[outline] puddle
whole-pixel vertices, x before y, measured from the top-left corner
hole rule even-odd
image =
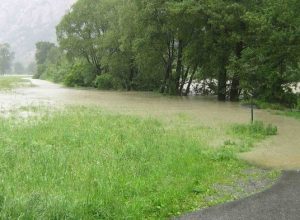
[[[202,126],[219,127],[224,124],[231,123],[247,123],[250,119],[250,110],[235,103],[221,103],[211,98],[195,97],[165,97],[157,94],[142,92],[113,92],[79,89],[71,89],[45,81],[39,80],[32,80],[34,87],[18,89],[14,90],[13,93],[0,93],[0,112],[4,112],[24,106],[39,105],[46,105],[50,108],[67,105],[98,106],[109,111],[126,114],[130,114],[144,116],[158,117],[164,120],[182,123],[186,126]],[[288,169],[300,169],[300,121],[287,117],[271,114],[263,110],[256,110],[255,115],[256,119],[268,123],[272,123],[278,127],[279,134],[262,142],[255,148],[251,152],[242,154],[241,157],[252,162],[263,166],[270,167]]]

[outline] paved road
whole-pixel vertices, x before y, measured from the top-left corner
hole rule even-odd
[[[278,182],[270,189],[264,192],[257,194],[245,199],[210,208],[181,217],[180,220],[254,220],[300,220],[300,171],[286,171]]]

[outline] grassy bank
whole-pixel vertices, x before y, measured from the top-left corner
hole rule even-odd
[[[276,115],[277,114],[295,118],[300,120],[300,96],[298,93],[298,99],[297,104],[291,109],[292,108],[288,108],[280,104],[275,104],[263,102],[258,100],[254,100],[253,103],[257,108],[262,109],[275,110]],[[242,105],[246,105],[250,106],[251,104],[252,103],[248,100],[246,100],[241,102]]]
[[[285,111],[281,112],[278,112],[278,114],[291,117],[295,118],[299,120],[300,120],[300,111]]]
[[[25,79],[21,76],[0,76],[0,90],[10,90],[16,87],[18,87],[28,85],[30,84],[30,81],[26,79]]]
[[[278,176],[276,172],[262,171],[236,158],[236,153],[241,151],[241,143],[250,145],[270,134],[262,124],[249,126],[239,125],[228,127],[228,134],[237,139],[241,139],[238,143],[226,142],[222,147],[215,149],[207,147],[204,133],[209,132],[214,128],[194,127],[189,130],[165,125],[160,121],[153,119],[142,119],[138,117],[108,114],[94,108],[82,108],[74,107],[48,115],[23,119],[0,119],[0,173],[1,177],[0,188],[0,218],[5,219],[162,219],[180,214],[187,211],[216,204],[240,197],[231,192],[243,191],[243,187],[237,183],[267,179],[271,180]],[[225,191],[223,186],[229,186],[233,190]],[[242,141],[247,137],[247,142]]]

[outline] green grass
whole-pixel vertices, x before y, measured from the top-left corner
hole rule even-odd
[[[231,150],[234,153],[240,153],[249,151],[257,141],[260,141],[264,139],[269,136],[277,135],[278,130],[276,126],[269,124],[265,126],[262,121],[256,121],[252,124],[235,124],[231,126],[231,127],[227,132],[230,136],[238,138],[238,142],[227,141],[224,145],[227,149]]]
[[[300,111],[280,111],[282,112],[277,112],[277,114],[291,117],[295,118],[299,120],[300,120]]]
[[[254,104],[257,108],[262,109],[276,110],[275,113],[275,114],[282,115],[295,118],[300,120],[300,97],[298,93],[298,99],[297,103],[294,107],[293,109],[289,109],[282,105],[278,104],[267,103],[262,101],[256,100],[254,100]],[[243,105],[249,105],[251,104],[249,100],[245,100],[240,103]]]
[[[18,76],[0,76],[0,90],[10,90],[16,87],[23,86],[27,84],[28,86],[29,80],[23,79],[22,77]]]
[[[250,177],[244,172],[254,167],[236,158],[237,145],[227,142],[219,149],[208,148],[204,139],[199,134],[207,132],[205,127],[192,128],[193,132],[187,129],[181,129],[174,127],[167,127],[160,121],[153,119],[146,119],[130,116],[107,114],[95,108],[82,108],[75,107],[46,115],[24,119],[11,118],[7,119],[0,118],[0,219],[164,219],[196,208],[208,206],[235,199],[230,193],[224,193],[221,187],[216,189],[215,185],[230,185],[237,189],[235,182]],[[237,128],[232,126],[227,132],[232,132],[239,137],[252,137],[248,142],[253,142],[268,135],[264,126],[257,129],[247,126]],[[267,176],[255,176],[255,178],[276,178],[277,174],[273,172],[267,172]]]
[[[279,110],[285,110],[286,108],[286,107],[278,103],[269,103],[264,101],[258,100],[253,100],[253,105],[260,109],[264,109]],[[243,105],[249,105],[249,106],[251,105],[251,101],[249,100],[242,100],[241,103]]]

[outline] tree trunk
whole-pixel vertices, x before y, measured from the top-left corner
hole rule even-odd
[[[133,89],[133,81],[134,77],[136,74],[136,70],[134,60],[134,58],[131,58],[130,61],[130,71],[128,79],[128,85],[127,90],[130,91]]]
[[[190,88],[196,72],[198,67],[199,66],[196,66],[193,71],[191,75],[188,83],[187,88],[185,92],[185,96],[188,96],[190,92]]]
[[[172,84],[170,93],[173,95],[180,95],[179,86],[180,88],[180,78],[182,74],[182,66],[183,48],[183,41],[179,39],[178,44],[177,62],[175,78],[172,80],[171,84]]]
[[[183,89],[186,82],[187,77],[190,69],[190,67],[187,67],[187,70],[186,70],[184,75],[183,75],[180,87],[180,92],[179,90],[181,96],[183,93]]]
[[[172,68],[172,65],[169,60],[166,68],[165,75],[163,82],[161,86],[160,93],[163,93],[161,94],[165,93],[166,90],[168,85],[167,86],[170,77]]]
[[[234,75],[232,80],[230,92],[230,101],[235,102],[239,101],[239,96],[240,92],[239,89],[240,83],[240,79],[238,75]]]
[[[232,79],[231,87],[230,92],[230,101],[239,101],[240,87],[240,80],[239,73],[235,73]],[[243,43],[242,41],[236,44],[236,52],[235,50],[236,56],[239,60],[240,59],[242,54],[243,47]]]
[[[221,66],[220,71],[219,69],[218,82],[218,90],[217,92],[218,96],[218,100],[221,101],[226,101],[226,89],[227,77],[227,73],[225,63],[223,59]]]
[[[170,85],[170,78],[172,74],[172,66],[174,58],[174,48],[175,44],[174,39],[169,42],[168,43],[168,58],[167,62],[164,58],[164,60],[166,67],[164,79],[161,86],[160,91],[160,93],[165,93],[169,87]]]

